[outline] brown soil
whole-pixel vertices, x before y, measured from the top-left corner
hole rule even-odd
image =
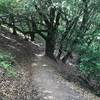
[[[0,69],[0,100],[100,100],[100,98],[97,97],[92,94],[88,91],[86,91],[73,83],[67,81],[63,79],[61,75],[53,68],[58,66],[59,70],[62,68],[60,67],[64,65],[60,63],[58,63],[58,64],[49,58],[42,55],[42,51],[39,46],[36,45],[30,42],[28,42],[24,40],[20,37],[19,36],[15,36],[11,34],[3,32],[0,32],[0,50],[5,52],[9,52],[13,55],[15,56],[14,63],[14,68],[17,73],[17,77],[7,77],[5,74],[5,70],[1,68]],[[67,69],[66,68],[61,71],[63,72]],[[69,72],[69,70],[66,71]]]

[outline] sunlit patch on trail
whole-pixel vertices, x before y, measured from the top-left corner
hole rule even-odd
[[[46,100],[55,100],[53,96],[48,96],[43,98]]]
[[[52,91],[46,90],[42,92],[46,93],[52,93]]]
[[[43,64],[42,66],[45,67],[49,65]]]
[[[34,54],[38,57],[40,57],[44,56],[44,53],[40,53],[42,54]]]
[[[37,66],[37,63],[32,63],[32,66]]]

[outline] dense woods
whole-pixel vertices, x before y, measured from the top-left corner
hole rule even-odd
[[[73,60],[73,53],[77,54],[78,58],[76,62],[78,66],[78,68],[81,74],[81,78],[93,89],[97,91],[100,87],[100,0],[0,0],[0,29],[4,29],[4,28],[11,32],[12,32],[13,35],[18,35],[22,34],[26,40],[31,41],[35,41],[36,35],[40,36],[44,39],[45,43],[45,54],[51,58],[55,60],[60,60],[64,63],[66,64],[66,62],[69,57]]]

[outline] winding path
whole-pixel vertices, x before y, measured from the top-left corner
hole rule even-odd
[[[9,83],[8,87],[9,87],[13,87],[13,88],[12,92],[11,97],[10,99],[3,99],[6,100],[100,100],[98,99],[89,99],[88,96],[86,96],[77,90],[75,84],[73,83],[71,83],[63,79],[61,75],[54,69],[54,66],[58,66],[56,63],[47,57],[45,57],[39,53],[41,52],[39,51],[37,46],[32,44],[32,43],[27,42],[14,36],[10,34],[2,33],[4,34],[0,34],[0,49],[3,50],[9,51],[13,54],[16,55],[16,61],[20,64],[19,68],[20,70],[23,69],[27,70],[23,72],[23,77],[22,77],[17,81],[11,83],[11,81],[9,81]],[[33,90],[33,89],[37,91],[36,96],[35,95],[34,99],[27,99],[30,95],[31,93],[31,97],[30,98],[34,95]],[[5,92],[6,90],[6,82],[5,84]],[[29,96],[25,96],[28,95],[27,92],[29,92]],[[9,90],[10,92],[12,90],[9,88]],[[27,89],[25,90],[25,92],[23,88]],[[15,94],[12,94],[14,93],[15,91]],[[23,89],[23,94],[22,92]],[[4,83],[3,84],[4,86]],[[13,83],[15,84],[12,84]],[[24,99],[21,99],[22,98]]]
[[[80,94],[79,92],[74,89],[73,88],[73,84],[70,83],[66,81],[61,77],[59,73],[57,73],[55,69],[54,69],[52,65],[51,62],[53,63],[54,63],[51,59],[51,61],[50,63],[50,59],[46,57],[42,57],[38,56],[38,57],[32,65],[33,66],[32,71],[33,72],[32,76],[32,80],[36,89],[37,90],[39,94],[38,95],[41,99],[39,100],[89,100],[87,99]]]

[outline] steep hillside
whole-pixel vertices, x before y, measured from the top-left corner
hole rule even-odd
[[[5,73],[5,72],[1,67],[0,70],[0,100],[99,100],[100,98],[99,98],[95,96],[91,93],[90,92],[83,89],[71,82],[66,81],[56,70],[55,68],[59,67],[59,68],[63,65],[60,63],[58,64],[49,58],[42,55],[44,54],[43,51],[39,45],[37,45],[34,43],[29,42],[22,39],[21,37],[12,35],[13,34],[2,32],[0,32],[0,51],[4,52],[8,52],[15,56],[14,63],[14,68],[17,74],[17,76],[15,77],[9,77],[4,74],[2,76],[2,72]]]

